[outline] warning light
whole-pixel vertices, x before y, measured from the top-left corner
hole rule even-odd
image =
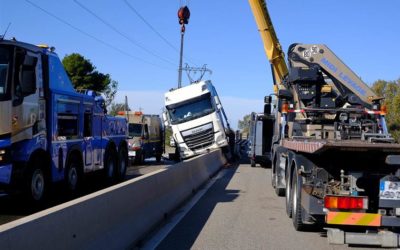
[[[383,117],[384,116],[387,114],[387,109],[386,105],[382,105],[381,108],[380,113]]]

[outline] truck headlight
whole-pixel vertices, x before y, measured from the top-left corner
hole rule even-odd
[[[0,149],[0,163],[8,163],[8,162],[10,159],[9,154],[9,150],[4,149]]]
[[[225,137],[221,134],[218,134],[217,139],[216,137],[216,142],[219,146],[220,145],[226,144],[226,138],[223,138]]]

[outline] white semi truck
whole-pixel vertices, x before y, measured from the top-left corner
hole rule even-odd
[[[163,115],[165,125],[172,127],[172,133],[175,143],[177,151],[182,159],[188,158],[196,155],[205,153],[210,150],[218,148],[228,147],[228,140],[225,131],[229,128],[229,124],[215,88],[209,80],[196,82],[181,88],[171,90],[165,93],[165,106],[166,110]]]

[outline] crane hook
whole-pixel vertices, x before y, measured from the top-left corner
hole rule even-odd
[[[190,16],[190,11],[188,7],[186,6],[181,7],[178,11],[178,14],[179,24],[184,25],[184,24],[188,24],[188,23]]]

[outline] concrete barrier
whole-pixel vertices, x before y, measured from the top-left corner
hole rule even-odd
[[[119,184],[97,192],[6,224],[0,226],[0,249],[24,249],[125,249],[132,246],[159,223],[163,220],[165,214],[172,212],[186,199],[191,196],[192,192],[212,176],[226,162],[220,150],[219,150],[168,167],[160,170]]]

